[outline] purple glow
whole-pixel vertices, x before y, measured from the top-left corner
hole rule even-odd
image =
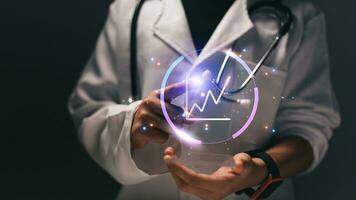
[[[173,70],[184,58],[185,57],[181,56],[171,65],[167,71],[167,72],[163,79],[161,86],[160,95],[160,99],[162,111],[165,118],[167,122],[173,130],[177,135],[178,137],[187,142],[197,144],[202,144],[202,141],[196,139],[192,137],[187,133],[183,131],[176,127],[172,121],[169,116],[166,108],[164,98],[165,100],[164,93],[163,87],[164,88],[165,88],[168,78],[170,74]]]
[[[184,141],[194,144],[200,144],[205,143],[198,139],[192,137],[190,133],[179,129],[175,126],[167,112],[165,103],[164,99],[164,92],[163,88],[165,88],[169,77],[172,72],[175,68],[185,57],[181,56],[173,62],[167,71],[165,75],[161,84],[160,97],[161,105],[163,114],[167,122],[177,136]],[[230,136],[227,140],[236,138],[242,134],[251,124],[256,114],[259,100],[259,92],[257,86],[254,89],[254,102],[253,107],[251,113],[248,118],[244,125],[236,132]],[[232,52],[225,52],[230,56],[242,64],[242,65],[249,74],[251,74],[251,70],[248,66],[242,59]],[[201,85],[206,76],[194,76],[189,80],[193,82],[193,85],[197,86]],[[198,121],[202,119],[194,118],[189,120],[196,120]],[[188,112],[182,116],[189,117]],[[208,129],[206,126],[204,130]],[[210,144],[209,142],[205,144]],[[209,94],[204,94],[207,95]],[[217,143],[219,142],[214,142]]]
[[[256,113],[259,99],[258,97],[259,93],[258,92],[258,88],[256,87],[254,88],[254,92],[255,98],[254,103],[251,114],[246,122],[243,126],[242,128],[232,135],[233,140],[234,139],[241,135],[249,126],[252,122],[252,120],[253,120]]]
[[[200,86],[201,86],[203,82],[202,78],[198,76],[193,76],[190,80],[190,82],[194,85],[192,86],[197,86],[195,87]]]

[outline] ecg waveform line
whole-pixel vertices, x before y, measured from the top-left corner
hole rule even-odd
[[[231,77],[229,75],[228,77],[218,97],[219,98],[216,98],[211,90],[208,91],[203,104],[201,107],[196,103],[194,103],[187,115],[186,118],[188,120],[196,120],[194,121],[203,120],[230,120],[230,118],[193,118],[189,118],[189,117],[196,107],[200,112],[202,112],[204,111],[207,103],[209,99],[210,96],[216,106],[219,102],[229,82]],[[187,99],[186,106],[188,106],[188,97],[186,97]],[[188,96],[188,92],[187,95],[185,96]],[[188,87],[187,88],[188,90]]]

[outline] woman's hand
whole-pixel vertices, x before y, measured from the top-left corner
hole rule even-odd
[[[251,158],[247,153],[239,153],[234,156],[235,166],[233,167],[221,167],[211,175],[205,174],[197,173],[175,160],[175,152],[173,148],[169,147],[165,151],[164,159],[169,170],[175,180],[177,185],[180,190],[194,195],[204,200],[219,200],[224,198],[233,193],[242,189],[256,185],[262,182],[267,175],[267,170],[262,160],[257,158]]]
[[[160,94],[159,90],[151,92],[147,97],[146,96],[143,100],[136,111],[135,114],[131,130],[131,141],[132,149],[138,149],[143,147],[150,142],[162,144],[167,140],[169,136],[172,131],[164,118],[161,107],[160,98]],[[185,92],[185,82],[181,82],[168,86],[164,90],[167,111],[171,117],[172,121],[178,126],[182,126],[183,123],[188,123],[183,116],[184,110],[177,106],[170,103],[173,99]]]

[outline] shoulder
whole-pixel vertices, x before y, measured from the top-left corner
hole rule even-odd
[[[313,44],[316,44],[317,41],[324,41],[319,44],[324,45],[326,36],[326,30],[325,32],[326,27],[325,18],[323,13],[320,8],[312,3],[306,1],[292,0],[285,0],[284,3],[291,11],[293,15],[293,19],[292,28],[289,33],[288,41],[289,53],[289,58],[293,58],[300,49],[303,42],[308,41],[312,41]]]
[[[291,10],[296,20],[303,24],[305,24],[312,20],[316,18],[321,18],[322,20],[324,19],[324,15],[320,8],[314,4],[310,2],[306,1],[302,1],[288,0],[286,1],[285,2],[286,6],[288,6]]]
[[[135,9],[137,4],[138,4],[139,0],[113,0],[110,6],[109,11],[110,17],[114,19],[115,22],[120,24],[120,21],[126,22],[127,20],[131,20],[131,18]]]
[[[139,2],[139,0],[113,0],[110,6],[110,10],[111,12],[120,13],[129,11],[134,9]]]

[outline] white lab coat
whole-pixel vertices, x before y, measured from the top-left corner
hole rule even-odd
[[[162,146],[152,145],[132,155],[130,149],[130,129],[135,109],[140,101],[129,102],[131,89],[129,54],[130,28],[132,16],[138,1],[132,0],[117,0],[111,6],[107,22],[98,40],[97,46],[84,71],[69,101],[70,112],[79,131],[79,138],[93,159],[119,182],[124,185],[117,199],[129,200],[134,199],[193,199],[195,198],[179,192],[169,174],[154,172],[161,167]],[[323,158],[328,147],[328,141],[332,135],[332,129],[338,126],[340,121],[332,88],[329,78],[329,64],[326,40],[324,15],[310,3],[297,2],[285,2],[293,12],[293,26],[288,35],[283,38],[268,60],[255,77],[260,93],[260,103],[255,119],[244,135],[228,143],[204,148],[208,153],[212,148],[214,153],[229,146],[231,155],[244,151],[264,147],[272,136],[271,130],[272,126],[278,131],[276,138],[294,135],[306,139],[313,148],[314,160],[308,171],[313,170]],[[179,56],[189,54],[194,48],[187,20],[180,0],[149,0],[144,4],[139,18],[137,35],[138,43],[138,74],[142,97],[159,87],[165,72],[170,63]],[[232,43],[238,39],[237,46],[248,50],[244,55],[244,59],[255,64],[266,49],[275,30],[269,23],[261,22],[252,23],[247,11],[247,0],[236,0],[222,20],[206,45],[205,49],[219,49],[231,47]],[[288,179],[269,199],[293,199],[293,191],[291,183]],[[189,56],[184,60],[187,64],[201,61],[214,54],[204,51],[198,56]],[[232,194],[226,199],[246,199],[246,197]]]

